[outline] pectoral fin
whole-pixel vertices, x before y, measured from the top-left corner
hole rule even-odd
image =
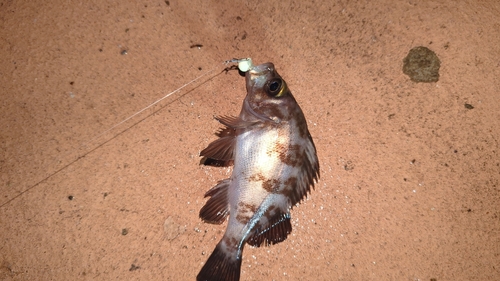
[[[214,118],[222,124],[228,127],[236,130],[237,129],[241,129],[249,127],[262,122],[261,120],[249,121],[245,121],[240,118],[241,117],[227,116],[220,116]]]
[[[222,128],[216,135],[221,137],[209,144],[209,146],[200,152],[200,156],[204,156],[203,157],[200,163],[205,165],[220,166],[228,166],[232,164],[234,160],[234,150],[236,141],[234,129],[228,128]]]
[[[218,121],[226,126],[218,131],[216,134],[219,138],[208,145],[209,146],[200,152],[200,156],[203,156],[199,164],[214,166],[231,166],[234,162],[234,154],[236,143],[236,138],[239,132],[244,129],[263,122],[261,120],[251,121],[245,121],[238,117],[228,116],[223,116],[214,118]]]

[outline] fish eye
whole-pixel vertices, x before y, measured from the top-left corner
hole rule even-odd
[[[267,93],[271,96],[275,97],[279,97],[282,91],[283,86],[282,88],[283,83],[282,79],[278,78],[274,78],[267,83]]]

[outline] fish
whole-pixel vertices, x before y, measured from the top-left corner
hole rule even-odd
[[[290,210],[308,195],[320,179],[319,163],[316,148],[308,129],[307,122],[301,109],[285,82],[275,69],[274,64],[269,62],[251,67],[244,73],[247,93],[238,117],[230,116],[214,117],[224,126],[215,134],[219,137],[200,152],[201,164],[220,167],[233,166],[232,175],[228,178],[220,181],[212,188],[205,193],[205,197],[210,197],[200,211],[199,216],[205,223],[222,224],[229,217],[226,232],[196,277],[198,281],[225,280],[240,280],[243,247],[248,244],[254,247],[267,246],[283,242],[292,231]]]

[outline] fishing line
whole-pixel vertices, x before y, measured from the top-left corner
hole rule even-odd
[[[86,146],[90,143],[104,135],[119,126],[138,115],[157,104],[165,99],[178,92],[184,88],[192,84],[198,80],[212,72],[213,70],[217,68],[217,66],[216,66],[211,69],[207,71],[203,74],[185,84],[173,91],[167,94],[161,98],[155,101],[149,105],[140,110],[128,117],[101,133],[82,145],[82,146]]]
[[[1,204],[0,207],[1,208],[35,188],[41,184],[69,167],[91,153],[140,123],[163,108],[162,107],[131,125],[132,126],[127,127],[110,138],[99,143],[94,147],[89,149],[78,155],[76,159],[70,161],[66,164],[29,187]],[[138,111],[121,121],[79,146],[76,150],[90,146],[91,143],[130,120],[164,100],[177,93],[186,87],[192,84],[211,73],[220,66],[217,65],[194,79],[186,83],[180,87],[168,93],[159,99]],[[172,102],[180,98],[186,94],[194,90],[198,87],[209,81],[225,71],[227,72],[231,67],[227,67],[219,73],[208,79],[199,85],[172,101]],[[224,61],[223,64],[226,65],[230,63],[241,63],[241,61],[246,61],[246,59],[231,59],[233,60]],[[67,155],[73,151],[72,149]]]

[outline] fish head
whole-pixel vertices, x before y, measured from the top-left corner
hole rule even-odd
[[[298,106],[286,83],[278,73],[272,63],[265,63],[259,65],[253,66],[245,74],[247,94],[242,111],[243,118],[248,117],[256,117],[260,120],[267,121],[271,120],[278,123],[284,120],[290,120],[291,116]]]

